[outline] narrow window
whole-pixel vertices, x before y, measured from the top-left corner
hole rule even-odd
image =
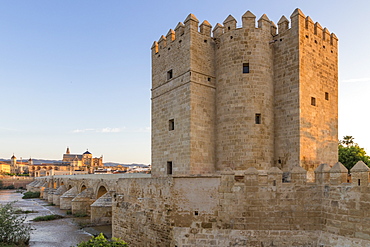
[[[312,106],[316,106],[316,98],[315,97],[311,97],[311,104]]]
[[[168,71],[167,74],[167,80],[169,80],[173,78],[173,70],[172,69]]]
[[[257,124],[261,124],[261,114],[260,113],[256,113],[255,116],[255,123]]]
[[[167,164],[167,174],[169,175],[173,174],[172,173],[173,164],[172,161],[168,161]]]
[[[325,92],[325,100],[329,100],[329,93],[327,92]]]
[[[194,215],[199,215],[199,212],[198,211],[194,211]]]
[[[249,63],[243,63],[243,73],[249,73]]]
[[[175,130],[174,129],[174,119],[170,119],[172,120],[169,120],[169,131]]]
[[[361,181],[362,180],[358,179],[358,186],[362,185],[361,184],[360,180]]]

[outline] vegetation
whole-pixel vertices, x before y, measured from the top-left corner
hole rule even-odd
[[[35,198],[39,198],[40,196],[40,192],[35,192],[27,191],[29,192],[25,192],[23,197],[21,198],[24,199]]]
[[[16,210],[13,206],[14,202],[12,203],[8,203],[0,206],[0,246],[27,246],[30,238],[31,230],[31,226],[24,224],[26,217],[27,216],[16,214]]]
[[[42,221],[49,221],[59,219],[64,218],[64,217],[60,215],[56,215],[54,214],[52,215],[40,216],[33,219],[33,221],[37,222]]]
[[[15,189],[14,185],[12,185],[4,186],[3,180],[2,182],[0,179],[0,189]]]
[[[89,216],[85,213],[76,213],[72,215],[75,217],[84,217]]]
[[[3,187],[3,189],[15,189],[15,186],[13,185],[10,185]]]
[[[342,138],[344,139],[339,141],[338,148],[338,160],[349,170],[359,161],[363,161],[366,165],[370,166],[370,158],[366,153],[363,147],[362,149],[358,144],[354,142],[354,138],[351,136],[345,136]]]
[[[101,232],[98,236],[94,237],[93,236],[90,240],[79,243],[76,247],[96,247],[100,246],[115,247],[128,247],[127,243],[122,240],[118,238],[112,238],[111,240],[107,240]]]
[[[27,210],[17,209],[13,212],[16,214],[27,214],[32,213],[36,213],[39,211]]]

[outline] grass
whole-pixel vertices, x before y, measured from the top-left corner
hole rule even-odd
[[[72,215],[75,217],[85,217],[89,216],[85,213],[76,213]]]
[[[35,192],[27,191],[29,192],[25,192],[23,197],[21,198],[24,199],[35,198],[39,198],[40,196],[40,192]]]
[[[33,219],[33,221],[37,222],[42,221],[49,221],[59,219],[64,218],[64,217],[60,215],[56,215],[54,214],[52,215],[40,216]]]
[[[12,244],[0,242],[0,246],[3,247],[26,247],[30,245],[24,244],[18,244],[20,243],[16,244]]]
[[[72,211],[71,210],[67,210],[66,213],[66,215],[72,215]]]
[[[34,213],[38,213],[38,211],[28,210],[24,210],[18,209],[13,212],[16,214],[25,214]]]

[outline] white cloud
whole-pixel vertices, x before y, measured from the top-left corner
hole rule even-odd
[[[122,128],[112,128],[106,127],[108,128],[102,128],[104,129],[97,130],[97,132],[106,133],[115,133],[122,132]]]
[[[83,133],[88,132],[105,133],[115,133],[122,132],[124,128],[115,128],[105,127],[107,128],[97,129],[93,128],[79,129],[73,130],[72,133]]]
[[[89,128],[87,129],[78,129],[71,131],[74,133],[81,133],[94,131],[94,129]]]
[[[370,78],[358,78],[354,79],[350,79],[344,80],[341,82],[370,82]]]

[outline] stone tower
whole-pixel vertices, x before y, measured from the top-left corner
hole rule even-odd
[[[334,164],[337,160],[337,73],[337,37],[296,9],[290,17],[291,21],[283,16],[278,23],[278,27],[265,15],[259,18],[256,28],[256,17],[248,10],[242,17],[242,25],[238,28],[236,19],[229,15],[222,24],[217,24],[214,28],[206,21],[200,23],[192,13],[173,30],[152,45],[152,176],[203,174],[217,173],[226,169],[241,173],[251,167],[261,170],[277,167],[289,172],[294,166],[301,166],[311,172],[321,163]]]
[[[17,173],[18,168],[17,165],[17,159],[15,155],[13,154],[11,158],[10,165],[10,172],[13,173]]]

